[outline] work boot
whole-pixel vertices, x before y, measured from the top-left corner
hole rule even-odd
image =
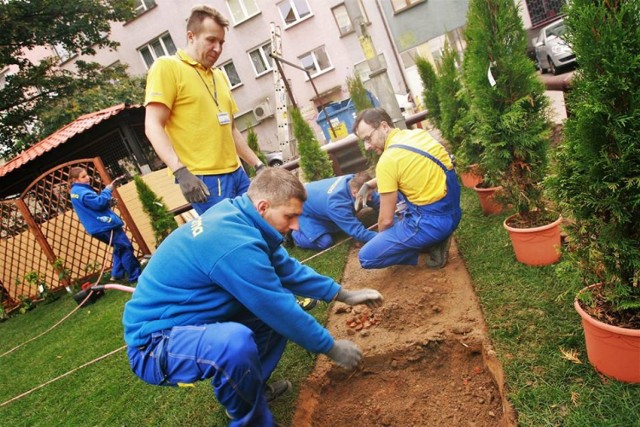
[[[270,402],[287,392],[292,388],[292,384],[287,380],[279,380],[266,385],[264,393],[265,399],[268,402]]]
[[[446,264],[448,260],[448,254],[451,242],[451,235],[444,240],[440,242],[429,247],[429,253],[428,257],[426,261],[427,267],[434,269],[438,269],[443,268]]]

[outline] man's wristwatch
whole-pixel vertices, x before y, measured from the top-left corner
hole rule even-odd
[[[257,164],[254,167],[256,174],[258,174],[261,170],[265,168],[265,165],[261,162]]]

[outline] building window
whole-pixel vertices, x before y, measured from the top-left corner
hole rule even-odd
[[[151,41],[138,49],[146,65],[147,69],[149,69],[153,63],[158,57],[175,54],[177,50],[175,45],[172,40],[171,36],[167,33]]]
[[[4,89],[7,83],[7,78],[9,74],[9,70],[8,68],[0,72],[0,90]]]
[[[342,4],[331,9],[335,20],[340,32],[341,36],[351,33],[355,30],[354,29],[345,5]],[[358,4],[363,18],[365,23],[369,23],[368,18],[364,10],[361,0],[358,0]]]
[[[404,10],[409,8],[416,4],[424,2],[426,0],[391,0],[392,6],[395,13],[397,13]]]
[[[287,27],[294,25],[299,22],[306,18],[311,16],[311,11],[306,1],[307,0],[284,0],[277,4],[284,22]]]
[[[256,49],[249,52],[249,55],[255,72],[258,77],[272,70],[272,59],[269,55],[271,52],[271,42],[267,42],[261,46]]]
[[[328,70],[332,68],[332,65],[327,54],[324,46],[321,46],[306,54],[299,57],[303,67],[312,77]]]
[[[229,9],[235,25],[247,20],[252,17],[260,13],[260,11],[257,4],[257,0],[227,0],[227,5]]]
[[[360,79],[364,82],[370,80],[369,75],[371,74],[371,70],[369,64],[367,60],[354,64],[354,70],[357,75],[359,75]],[[387,65],[385,57],[383,53],[378,53],[378,60],[380,64],[381,68],[387,68]]]
[[[136,15],[139,15],[145,12],[156,5],[155,0],[136,0],[134,1],[135,11]]]
[[[566,0],[526,0],[526,3],[529,14],[531,20],[532,26],[540,26],[558,17],[561,13],[563,8],[566,4]]]
[[[61,63],[65,62],[73,56],[73,53],[69,51],[61,44],[57,44],[53,46],[54,53],[55,52],[59,59]]]
[[[242,83],[235,66],[232,61],[228,61],[220,66],[220,68],[226,76],[232,89],[241,85]]]

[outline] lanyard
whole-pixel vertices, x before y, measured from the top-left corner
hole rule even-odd
[[[210,94],[215,103],[219,111],[220,109],[217,98],[217,89],[215,79],[215,77],[212,71],[212,79],[214,90],[213,94],[209,87],[201,75],[198,71],[196,67],[193,67],[194,71],[196,72],[198,76],[205,86],[207,90]]]

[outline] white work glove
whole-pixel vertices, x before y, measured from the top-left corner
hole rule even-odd
[[[352,291],[348,291],[342,288],[337,295],[335,300],[342,302],[351,306],[360,304],[364,304],[371,308],[376,308],[381,306],[383,302],[383,297],[377,290],[371,289],[365,289]]]
[[[180,186],[180,188],[186,200],[190,203],[201,203],[206,202],[210,194],[209,190],[202,180],[201,180],[191,173],[187,168],[183,166],[173,172]]]
[[[366,206],[367,206],[367,201],[369,192],[372,188],[366,183],[364,183],[356,195],[354,207],[356,212],[358,212]]]
[[[328,357],[332,359],[338,365],[346,369],[353,369],[359,364],[362,358],[362,351],[355,343],[349,340],[343,339],[334,342],[334,345],[330,351],[326,353]]]

